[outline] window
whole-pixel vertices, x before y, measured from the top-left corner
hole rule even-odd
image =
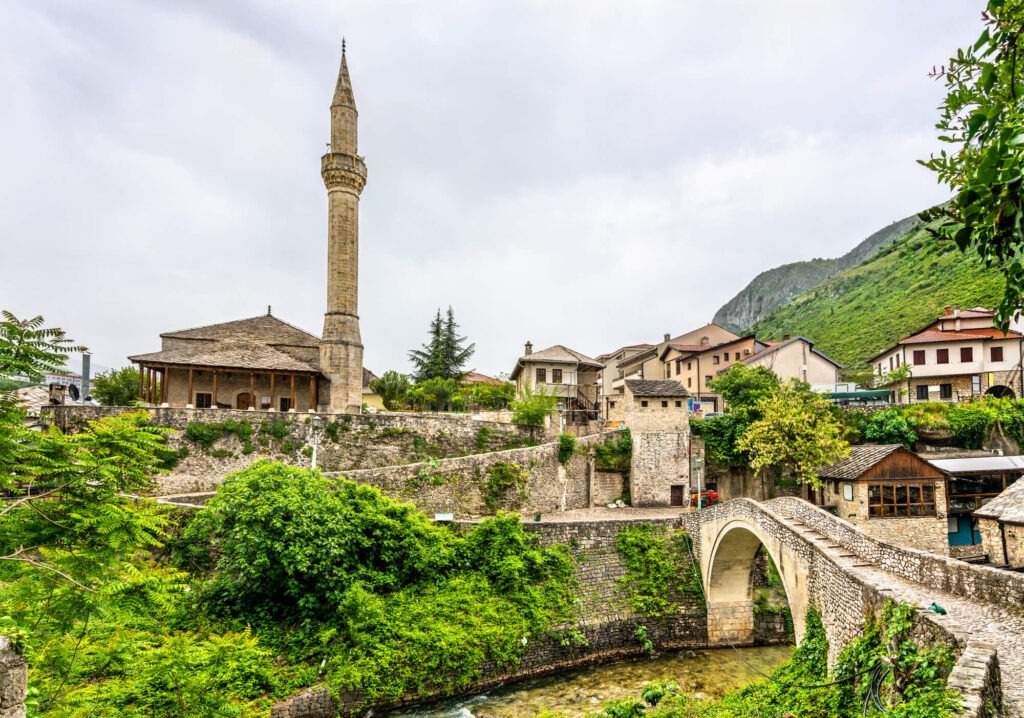
[[[641,406],[643,407],[647,407],[648,405],[648,401],[646,400],[642,400],[641,402]]]
[[[923,365],[926,363],[924,350],[913,350],[913,365]]]
[[[690,371],[691,369],[692,362],[688,362],[687,365],[687,370]]]
[[[706,375],[708,376],[705,376],[705,384],[706,384],[710,383],[713,379],[714,378],[710,375]]]
[[[965,363],[973,362],[973,347],[960,347],[960,362]]]
[[[677,377],[680,373],[681,365],[681,361],[677,360],[675,364],[675,373]]]
[[[552,369],[552,383],[557,384],[562,384],[562,369]]]
[[[894,367],[894,360],[893,356],[889,356],[889,367],[890,371],[892,371]]]
[[[714,365],[718,365],[720,362],[719,356],[715,355],[712,357],[712,361]]]
[[[913,517],[935,516],[935,491],[933,483],[901,482],[883,484],[869,484],[868,491],[869,517],[876,518]]]
[[[972,375],[972,392],[977,393],[981,393],[981,379],[980,375]]]
[[[741,356],[739,352],[736,352],[734,358],[735,361],[739,361],[741,357]]]
[[[692,388],[692,377],[687,379],[687,384],[688,388]]]
[[[667,379],[671,378],[671,366],[669,363],[665,368],[665,378]]]
[[[1004,360],[1003,353],[1003,347],[993,346],[991,349],[991,362],[1000,362]]]
[[[947,384],[939,384],[940,394],[940,399],[952,399],[952,385],[947,383]]]
[[[610,408],[615,408],[616,402],[614,401],[610,401],[609,404]]]
[[[546,368],[536,368],[536,383],[546,383],[547,377]]]
[[[675,406],[676,408],[680,408],[682,407],[682,403],[681,400],[676,400],[675,402]]]
[[[936,360],[938,364],[949,364],[949,352],[948,348],[946,349],[938,349],[936,352]]]
[[[260,403],[260,407],[262,410],[266,410],[270,409],[272,405],[272,401],[271,397],[267,396],[261,396]]]
[[[896,356],[895,360],[896,364],[897,369],[901,364],[901,359],[900,355],[896,355]]]
[[[916,398],[919,400],[924,401],[928,400],[929,396],[929,389],[927,385],[920,385],[916,387]]]
[[[212,404],[212,393],[196,393],[195,398],[195,408],[211,408]]]
[[[280,400],[280,411],[284,412],[288,412],[292,408],[291,399],[288,397],[282,397]]]
[[[668,401],[666,400],[664,400],[661,402],[662,408],[667,408],[668,406]]]
[[[843,499],[846,501],[853,501],[854,493],[854,489],[853,484],[849,483],[843,483]]]

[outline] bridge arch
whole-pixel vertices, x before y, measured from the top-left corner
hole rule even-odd
[[[752,642],[754,633],[753,573],[758,551],[763,546],[774,563],[780,575],[792,615],[795,637],[798,642],[803,636],[806,611],[809,603],[807,585],[808,567],[803,556],[789,548],[780,540],[749,519],[733,517],[724,521],[709,521],[701,524],[702,544],[701,563],[703,585],[708,607],[708,637],[710,645],[724,645],[730,642],[742,644]]]

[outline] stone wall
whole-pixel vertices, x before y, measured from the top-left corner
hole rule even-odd
[[[594,470],[589,448],[614,436],[618,432],[608,432],[578,439],[576,452],[564,465],[558,462],[558,442],[531,447],[387,467],[338,472],[327,472],[327,476],[342,476],[356,482],[376,487],[388,496],[414,502],[424,513],[451,513],[460,518],[488,515],[498,510],[514,510],[528,516],[590,507],[590,484]],[[494,484],[503,484],[508,487],[496,492]]]
[[[630,492],[633,505],[641,507],[670,506],[671,486],[682,485],[684,498],[689,494],[690,481],[689,472],[689,430],[673,431],[631,431],[633,449],[630,473]]]
[[[591,505],[596,506],[603,506],[620,498],[624,490],[628,489],[623,472],[602,470],[595,470],[591,491]]]
[[[25,718],[26,712],[25,702],[27,686],[27,664],[24,658],[13,648],[10,638],[6,636],[0,636],[0,718]]]
[[[154,408],[148,410],[155,425],[177,430],[168,439],[168,446],[175,449],[186,448],[188,453],[170,473],[157,476],[157,495],[174,495],[214,491],[227,474],[244,468],[260,457],[304,467],[310,466],[313,441],[313,413],[204,409]],[[474,419],[475,415],[381,413],[373,415],[321,414],[317,438],[317,466],[328,472],[407,464],[428,456],[459,456],[525,445],[530,442],[530,429],[514,425]],[[223,423],[230,420],[250,423],[255,430],[248,447],[233,434],[224,434],[208,451],[187,438],[184,432],[190,422]],[[125,412],[125,407],[93,407],[59,406],[52,409],[55,424],[72,432],[87,421]],[[265,425],[268,429],[276,422],[285,428],[287,435],[280,439],[259,429]]]
[[[987,518],[978,518],[978,527],[982,537],[983,550],[988,556],[989,562],[994,565],[1020,568],[1024,567],[1024,526],[1006,523],[1001,525],[997,521]],[[976,552],[981,552],[982,546],[973,546]]]

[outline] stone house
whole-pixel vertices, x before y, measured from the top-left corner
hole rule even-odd
[[[707,412],[724,410],[723,399],[707,385],[721,372],[761,351],[766,346],[751,335],[713,345],[702,337],[701,344],[690,345],[673,342],[665,346],[660,356],[665,378],[680,382],[693,395],[693,410]]]
[[[623,421],[632,434],[633,453],[630,471],[630,494],[633,506],[689,506],[691,453],[689,419],[689,393],[678,381],[662,380],[630,380],[625,381],[622,401]]]
[[[743,363],[751,367],[766,367],[784,382],[793,378],[811,385],[813,391],[834,391],[839,381],[839,372],[843,366],[814,347],[814,342],[802,336],[790,337],[787,334],[781,342],[766,342],[764,349],[742,359]]]
[[[1017,481],[1000,495],[975,512],[985,551],[991,564],[1016,570],[1024,569],[1024,481]]]
[[[583,423],[597,419],[600,413],[598,377],[605,366],[596,360],[562,345],[557,345],[535,352],[531,342],[526,341],[524,355],[519,358],[509,377],[516,385],[516,391],[535,390],[539,387],[559,398],[566,421],[570,423]]]
[[[1018,456],[986,456],[944,459],[930,459],[931,463],[947,475],[948,539],[952,556],[967,556],[981,553],[983,541],[977,519],[971,517],[974,511],[986,506],[1024,475],[1024,457]]]
[[[838,516],[855,524],[879,540],[945,555],[949,555],[947,529],[946,476],[942,471],[899,444],[852,446],[850,456],[837,464],[819,469],[818,474],[823,483],[822,498],[824,505],[833,509]]]
[[[910,378],[901,381],[894,387],[898,402],[939,401],[955,402],[986,395],[1016,397],[1024,395],[1024,386],[1021,369],[1024,339],[1018,324],[1013,324],[1007,334],[993,327],[994,311],[980,307],[968,310],[946,306],[943,315],[924,328],[876,355],[869,362],[879,378],[905,366],[910,369]]]

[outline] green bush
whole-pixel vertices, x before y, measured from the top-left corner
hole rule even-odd
[[[671,611],[676,603],[682,600],[690,601],[702,597],[699,570],[692,559],[690,540],[684,530],[668,531],[665,527],[645,523],[620,530],[616,538],[616,548],[626,568],[626,574],[618,580],[618,590],[625,594],[633,610],[644,616],[657,617]]]
[[[490,509],[496,510],[501,502],[506,502],[513,506],[517,506],[528,497],[526,487],[530,476],[530,472],[517,463],[498,462],[487,468],[487,477],[484,488],[483,497],[485,502]],[[516,493],[510,496],[509,492],[513,489],[517,489]]]
[[[628,471],[631,465],[632,455],[632,442],[629,428],[622,430],[618,437],[610,439],[595,447],[595,467],[602,469],[616,471]]]
[[[901,444],[910,449],[917,439],[917,435],[911,428],[899,409],[886,409],[874,413],[869,416],[863,430],[865,439],[869,442],[881,444]]]
[[[204,448],[208,449],[222,436],[222,425],[217,423],[189,422],[186,427],[185,434],[187,438]]]
[[[577,440],[575,436],[571,434],[562,432],[559,436],[558,457],[558,461],[563,464],[567,463],[572,457],[576,449],[577,444]]]

